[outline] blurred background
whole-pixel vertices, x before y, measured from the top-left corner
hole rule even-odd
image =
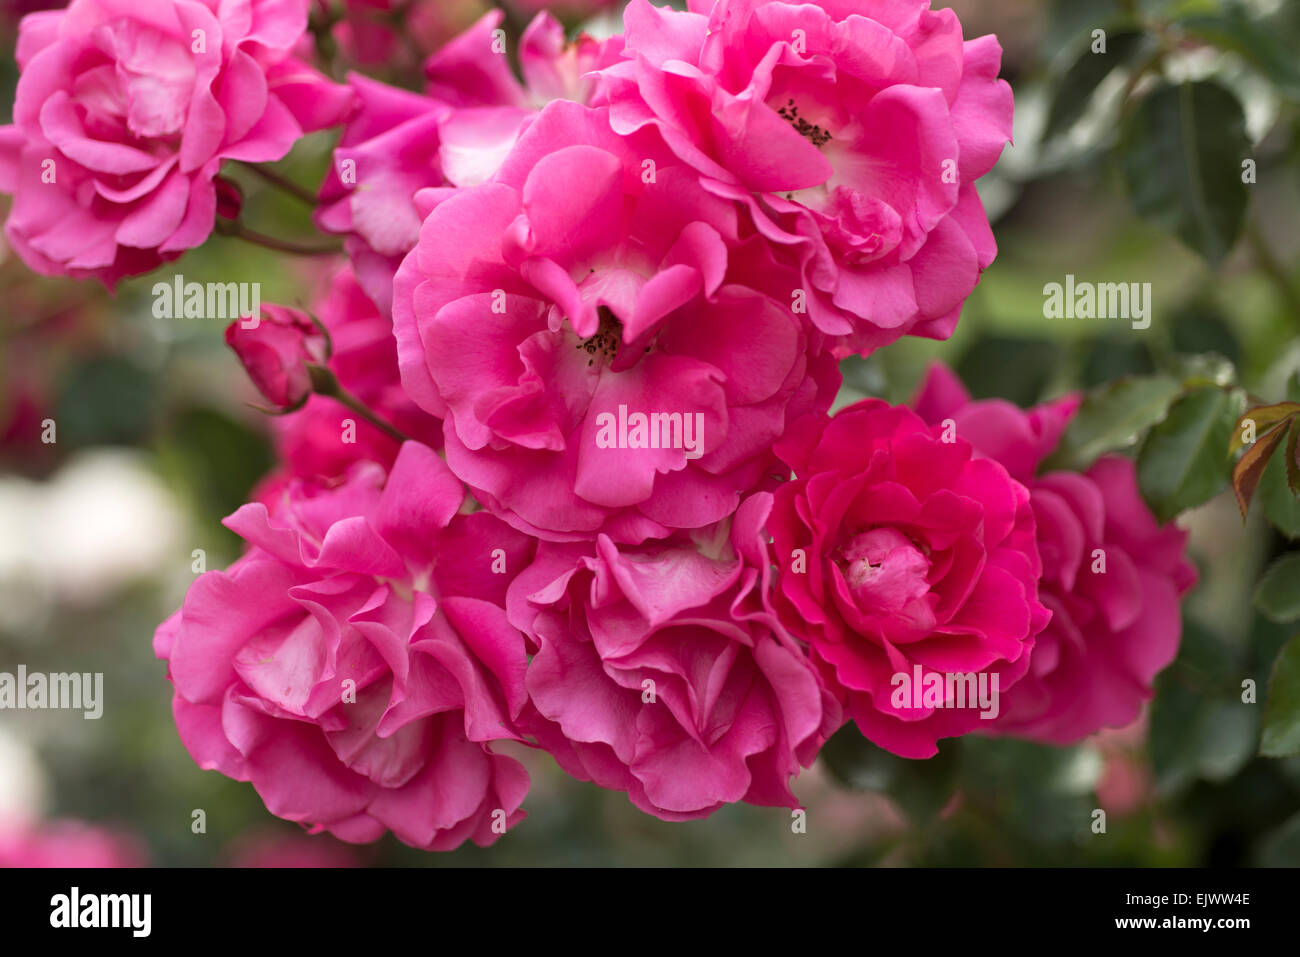
[[[490,849],[428,855],[389,840],[356,848],[270,817],[251,787],[196,768],[177,738],[170,712],[170,687],[150,648],[154,627],[180,604],[201,548],[208,569],[237,558],[239,542],[219,524],[273,465],[266,420],[216,321],[154,319],[150,275],[122,283],[114,298],[95,284],[37,278],[0,243],[0,670],[104,672],[105,716],[94,722],[74,711],[0,712],[0,861],[8,834],[40,835],[57,859],[184,866],[365,865],[1300,865],[1300,758],[1258,758],[1258,710],[1239,706],[1243,678],[1266,686],[1271,663],[1296,626],[1265,617],[1252,602],[1260,572],[1300,534],[1300,511],[1274,461],[1245,525],[1228,490],[1184,516],[1202,583],[1187,603],[1182,653],[1160,680],[1157,701],[1138,723],[1064,750],[970,737],[949,743],[928,763],[863,753],[839,737],[795,787],[807,809],[807,833],[793,834],[788,810],[732,806],[699,823],[667,824],[636,811],[623,796],[570,780],[546,756],[520,752],[533,777],[528,820]],[[1133,373],[1188,366],[1181,357],[1219,355],[1236,367],[1237,384],[1258,401],[1279,401],[1294,389],[1300,349],[1300,2],[968,0],[954,4],[969,37],[996,32],[1017,100],[1015,143],[980,186],[1001,248],[948,343],[907,339],[869,359],[846,362],[843,405],[869,394],[905,402],[933,357],[954,365],[978,397],[1002,396],[1024,404]],[[1160,168],[1143,168],[1133,142],[1160,124],[1147,89],[1160,84],[1218,84],[1242,106],[1213,138],[1255,160],[1254,182],[1215,187],[1229,225],[1217,248],[1183,242],[1159,210],[1137,209],[1132,196]],[[363,16],[321,41],[339,76],[349,66],[410,86],[420,59],[487,8],[471,0],[415,0],[397,40]],[[323,291],[332,263],[281,257],[218,235],[158,276],[260,278],[263,301],[306,306]],[[1071,274],[1098,281],[1153,283],[1152,326],[1136,331],[1124,320],[1043,318],[1043,286]],[[238,171],[250,225],[289,237],[313,235],[306,207]],[[12,52],[19,17],[50,2],[0,0],[0,122],[8,122],[16,74]],[[617,29],[617,3],[519,1],[516,22],[543,6],[602,35]],[[312,189],[327,166],[331,135],[314,135],[276,168]],[[1111,56],[1089,57],[1097,28],[1105,30]],[[1107,833],[1091,833],[1091,809],[1107,809]],[[57,442],[42,442],[43,420],[56,420]],[[206,832],[193,833],[194,810],[204,810]],[[368,0],[382,21],[388,0]]]

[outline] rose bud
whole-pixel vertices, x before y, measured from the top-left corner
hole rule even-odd
[[[277,411],[291,411],[301,406],[313,391],[309,365],[321,365],[328,359],[330,342],[321,327],[309,316],[300,310],[276,305],[264,305],[260,311],[260,321],[250,324],[244,319],[234,321],[226,329],[226,342],[234,350],[255,386]]]

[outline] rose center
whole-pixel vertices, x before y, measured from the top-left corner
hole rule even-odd
[[[900,611],[929,592],[930,561],[923,551],[897,529],[879,528],[857,534],[840,552],[841,565],[847,582],[855,598],[865,605],[893,611]]]
[[[799,108],[793,99],[789,99],[785,105],[778,108],[777,113],[788,122],[803,136],[811,141],[816,147],[821,148],[833,138],[831,133],[820,125],[811,122],[800,115]]]
[[[575,347],[586,352],[590,356],[586,365],[590,366],[600,357],[607,363],[614,362],[621,342],[621,326],[618,320],[607,306],[600,306],[598,310],[599,324],[597,332],[592,336],[580,341]]]

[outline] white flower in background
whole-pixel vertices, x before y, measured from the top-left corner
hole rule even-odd
[[[13,476],[0,480],[0,625],[15,631],[40,625],[53,601],[89,604],[101,601],[126,584],[158,573],[172,560],[185,525],[184,513],[161,479],[148,468],[145,454],[121,449],[95,449],[78,454],[47,482],[35,482]]]
[[[47,791],[45,775],[33,751],[19,738],[0,725],[0,828],[24,826],[40,818]]]

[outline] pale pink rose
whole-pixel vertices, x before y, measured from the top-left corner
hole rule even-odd
[[[603,71],[614,128],[622,133],[655,126],[680,158],[693,165],[712,191],[752,205],[759,228],[799,267],[811,317],[837,353],[868,352],[907,333],[944,339],[952,333],[964,302],[997,249],[973,181],[993,167],[1011,132],[1012,92],[998,77],[1001,50],[994,36],[964,42],[960,22],[951,10],[930,11],[929,0],[902,0],[865,4],[855,0],[816,0],[799,4],[777,0],[691,0],[689,13],[653,6],[646,0],[632,0],[625,10],[625,60]]]
[[[494,9],[425,62],[429,95],[419,95],[355,74],[348,77],[359,104],[344,131],[321,191],[315,222],[324,231],[345,236],[345,246],[363,288],[385,314],[391,313],[392,277],[403,256],[416,245],[424,212],[413,198],[424,187],[451,189],[481,184],[493,174],[537,109],[553,98],[584,99],[592,94],[592,83],[581,76],[599,65],[606,46],[583,36],[574,45],[566,44],[561,26],[547,14],[538,14],[522,36],[520,56],[528,87],[518,83],[503,52],[496,52],[494,32],[501,22],[502,12]]]
[[[351,93],[289,54],[305,30],[307,0],[74,0],[66,9],[33,14],[23,19],[16,52],[20,71],[12,126],[0,127],[0,190],[15,194],[5,236],[29,267],[42,274],[97,278],[111,289],[123,277],[145,272],[203,242],[212,231],[218,200],[213,180],[223,160],[266,161],[281,159],[304,133],[338,123],[348,107]]]
[[[975,456],[971,444],[957,435],[951,443],[909,409],[870,398],[831,416],[811,416],[794,423],[776,450],[797,476],[777,489],[769,525],[780,575],[774,604],[788,630],[809,644],[811,656],[863,734],[879,746],[907,758],[934,756],[938,739],[966,734],[991,724],[975,694],[982,679],[990,704],[1012,692],[1030,665],[1030,653],[1050,614],[1039,598],[1040,563],[1028,490],[997,463]],[[957,700],[947,697],[947,675],[974,675],[977,685]],[[929,698],[925,690],[937,680],[945,693]]]
[[[148,855],[137,838],[84,821],[67,819],[24,824],[0,822],[0,868],[133,868],[148,866]]]
[[[840,382],[836,366],[825,354],[809,355],[810,328],[785,302],[765,294],[769,277],[755,268],[766,245],[751,233],[741,240],[744,210],[703,190],[693,172],[667,151],[653,132],[628,138],[612,133],[605,110],[555,100],[533,121],[490,182],[433,198],[417,245],[394,279],[394,321],[404,388],[421,407],[444,419],[447,462],[486,507],[520,529],[555,541],[591,539],[599,530],[624,543],[711,524],[733,513],[742,494],[759,486],[775,464],[770,447],[794,415],[828,406]]]
[[[386,481],[378,465],[359,464],[343,484],[328,488],[293,482],[272,511],[258,502],[244,506],[225,522],[253,547],[228,570],[204,573],[192,586],[181,609],[158,628],[154,652],[169,662],[174,712],[182,741],[200,766],[253,784],[271,813],[354,843],[373,841],[389,830],[408,845],[431,850],[452,849],[467,839],[485,847],[519,819],[529,777],[520,764],[491,750],[491,742],[521,738],[516,722],[526,702],[524,637],[507,621],[504,605],[509,577],[529,562],[533,543],[485,513],[459,514],[465,490],[431,450],[406,442]]]
[[[627,793],[637,808],[668,821],[705,817],[725,804],[740,801],[769,806],[799,807],[789,787],[791,777],[810,765],[824,741],[842,722],[839,706],[821,683],[801,647],[778,625],[761,598],[771,579],[760,532],[772,497],[761,492],[743,503],[734,517],[705,533],[621,548],[602,534],[595,543],[541,543],[535,561],[511,584],[508,607],[511,621],[525,631],[536,650],[528,668],[527,687],[536,713],[529,729],[570,775]]]
[[[917,412],[932,423],[951,418],[959,435],[974,443],[977,452],[1003,463],[1029,487],[1043,569],[1039,595],[1053,617],[1035,645],[1026,677],[1006,696],[1002,715],[986,730],[1058,745],[1071,744],[1101,729],[1123,727],[1133,722],[1152,693],[1153,678],[1175,658],[1181,637],[1180,599],[1196,584],[1197,572],[1185,555],[1187,533],[1171,523],[1161,526],[1141,498],[1132,460],[1116,455],[1103,455],[1084,473],[1057,471],[1035,476],[1042,459],[1054,450],[1079,401],[1074,395],[1025,411],[1000,400],[973,401],[951,370],[937,364],[929,372],[916,401]]]

